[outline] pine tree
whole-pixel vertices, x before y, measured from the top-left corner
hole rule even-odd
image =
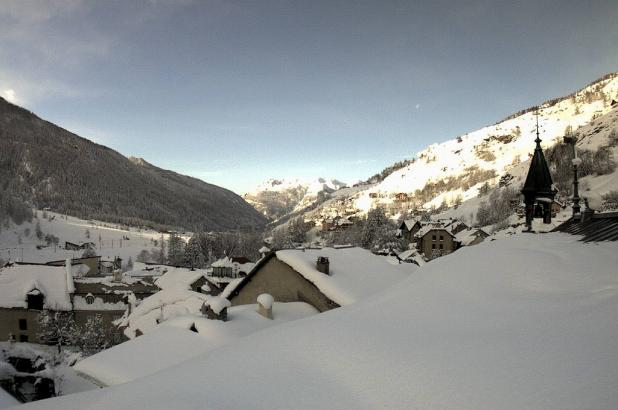
[[[284,226],[282,226],[272,231],[272,249],[289,249],[294,247],[293,242],[287,228]]]
[[[79,333],[75,340],[75,344],[85,356],[89,356],[97,353],[109,347],[109,335],[105,330],[106,328],[102,316],[98,314],[90,317],[86,320],[84,325],[79,328]]]
[[[168,263],[173,265],[178,266],[182,265],[184,258],[184,246],[182,239],[175,233],[171,233],[168,242],[168,253],[167,255]]]
[[[43,238],[43,233],[41,229],[40,223],[38,220],[35,227],[35,231],[36,237],[40,240],[44,239]]]
[[[292,242],[301,244],[305,242],[308,230],[303,217],[299,217],[292,220],[288,223],[287,230],[289,235]]]
[[[160,241],[160,245],[158,251],[157,259],[157,263],[161,264],[165,264],[167,262],[165,241],[163,236],[162,234]]]
[[[133,262],[132,257],[129,257],[128,261],[127,261],[123,270],[123,272],[127,272],[133,270]]]
[[[378,247],[389,237],[392,227],[392,223],[387,217],[382,207],[378,207],[369,211],[361,233],[361,243],[363,247],[368,249]]]
[[[39,331],[37,335],[42,343],[51,345],[56,344],[60,353],[62,346],[72,345],[74,344],[78,333],[72,312],[65,312],[44,310],[39,314],[38,323]]]
[[[201,246],[200,241],[197,236],[192,236],[189,240],[186,245],[185,250],[185,257],[186,265],[192,269],[197,268],[201,268],[204,266],[205,260],[203,252]]]

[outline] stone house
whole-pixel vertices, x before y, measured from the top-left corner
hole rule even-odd
[[[37,264],[14,264],[0,270],[0,340],[14,339],[23,342],[38,342],[39,329],[38,324],[39,316],[43,310],[54,312],[71,312],[77,326],[83,326],[89,318],[99,314],[102,318],[111,342],[118,343],[123,339],[111,322],[122,316],[131,305],[131,301],[141,300],[159,290],[155,285],[146,281],[134,279],[124,279],[119,275],[114,278],[108,276],[75,278],[73,273],[86,269],[83,265],[73,265],[69,263],[64,266],[56,266]]]
[[[399,236],[411,242],[416,242],[415,235],[423,226],[425,226],[431,222],[428,221],[423,221],[416,219],[407,219],[402,222],[399,228]]]
[[[429,226],[417,233],[418,240],[417,249],[428,259],[434,259],[438,257],[446,255],[453,252],[459,248],[459,243],[457,242],[455,237],[448,229],[440,227]]]
[[[234,289],[226,293],[233,306],[255,303],[256,298],[261,294],[266,293],[272,295],[277,302],[305,302],[321,312],[352,303],[357,300],[379,291],[405,278],[417,268],[412,264],[391,264],[383,257],[377,256],[362,248],[349,247],[347,248],[293,249],[272,252],[260,260],[249,274],[238,283]]]

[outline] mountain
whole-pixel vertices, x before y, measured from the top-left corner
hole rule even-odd
[[[299,179],[271,179],[261,184],[251,192],[244,195],[244,199],[267,217],[273,220],[277,221],[288,216],[301,212],[330,197],[330,194],[346,186],[346,184],[335,179],[331,179],[317,178],[318,179],[308,181]]]
[[[142,159],[128,158],[111,149],[82,138],[0,98],[0,191],[2,197],[21,201],[39,208],[48,207],[55,211],[86,219],[90,218],[105,221],[148,226],[156,228],[181,228],[195,230],[221,231],[238,229],[249,230],[262,227],[267,220],[239,196],[226,189],[152,165]]]
[[[618,131],[618,124],[614,123],[610,112],[618,111],[618,104],[612,105],[612,100],[618,100],[618,73],[611,73],[567,96],[550,100],[542,104],[522,110],[495,124],[456,137],[442,143],[433,144],[421,151],[413,158],[393,164],[364,183],[336,191],[331,198],[306,214],[305,219],[316,221],[334,216],[364,215],[372,208],[383,206],[393,217],[417,210],[452,206],[477,197],[482,185],[497,186],[503,176],[503,181],[527,171],[526,162],[533,151],[536,134],[536,111],[538,115],[540,135],[544,149],[556,147],[568,129],[589,137],[581,139],[578,148],[591,150],[590,155],[603,146],[611,148],[613,144],[599,134],[599,127],[604,127]],[[604,119],[603,125],[594,126],[595,121]],[[590,157],[593,164],[596,158]]]

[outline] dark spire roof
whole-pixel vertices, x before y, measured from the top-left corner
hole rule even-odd
[[[523,188],[521,192],[527,197],[545,197],[554,198],[555,192],[552,188],[553,181],[545,158],[540,144],[541,140],[539,136],[538,121],[538,116],[537,114],[536,147],[530,165],[529,171]]]

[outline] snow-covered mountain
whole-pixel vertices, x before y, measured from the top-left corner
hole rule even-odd
[[[303,180],[295,178],[293,179],[271,179],[261,184],[251,192],[244,195],[245,200],[270,219],[277,220],[289,214],[294,213],[301,212],[318,202],[326,198],[332,193],[346,186],[346,184],[335,179],[330,179],[318,178],[314,180]]]
[[[500,177],[508,173],[517,176],[527,170],[526,162],[533,151],[536,128],[537,112],[542,145],[546,149],[561,141],[567,128],[589,136],[581,140],[578,146],[585,149],[594,149],[607,144],[607,134],[618,126],[611,112],[618,111],[618,105],[611,102],[618,99],[618,73],[612,73],[567,96],[550,100],[540,105],[523,110],[497,123],[457,137],[442,143],[433,144],[421,151],[405,166],[399,167],[376,183],[367,183],[351,189],[338,191],[334,197],[306,215],[308,219],[316,220],[341,215],[363,214],[377,206],[384,206],[393,216],[416,209],[427,209],[445,204],[450,206],[477,197],[481,186],[487,182],[493,186],[497,185]]]

